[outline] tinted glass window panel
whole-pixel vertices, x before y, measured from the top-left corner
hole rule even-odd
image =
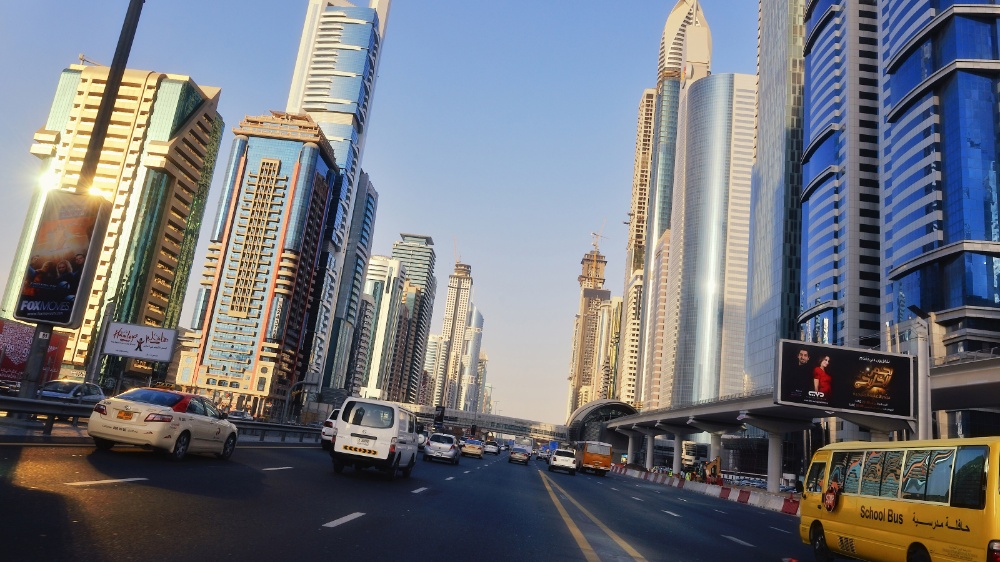
[[[908,452],[905,459],[903,467],[901,498],[906,499],[923,500],[925,495],[927,476],[928,459],[930,452],[925,450],[914,450]]]
[[[864,457],[864,452],[858,451],[848,453],[844,483],[843,484],[843,491],[847,493],[858,493],[861,477],[862,461]]]
[[[885,452],[881,451],[870,451],[865,460],[860,493],[867,496],[879,496],[881,483],[882,479],[883,465],[885,458]]]
[[[815,492],[819,493],[823,492],[822,485],[826,470],[826,463],[814,463],[811,467],[805,483],[805,491],[810,492]]]
[[[952,483],[951,506],[957,507],[981,509],[985,506],[986,462],[989,450],[984,446],[970,446],[966,447],[959,447],[956,456],[954,476]]]
[[[947,450],[936,450],[931,452],[928,459],[928,467],[929,469],[925,497],[925,501],[942,502],[947,502],[949,498],[949,493],[951,482],[952,467],[955,456],[955,449],[949,449]]]
[[[900,479],[905,451],[887,451],[884,457],[882,473],[882,481],[880,489],[880,497],[898,498],[901,478]]]

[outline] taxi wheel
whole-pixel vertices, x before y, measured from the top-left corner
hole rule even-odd
[[[824,531],[821,524],[815,524],[810,531],[810,542],[812,546],[816,562],[833,562],[834,558],[830,552],[826,541]]]
[[[429,458],[427,454],[426,453],[422,456],[424,462],[428,462],[429,460]]]
[[[416,461],[416,456],[414,456],[408,466],[402,470],[402,474],[403,478],[409,478],[411,474],[412,470],[415,465]]]
[[[97,449],[104,451],[110,450],[115,444],[113,441],[97,437],[94,437],[93,439]]]
[[[549,466],[548,469],[549,472],[554,472],[554,470],[552,466]]]
[[[190,434],[185,431],[178,436],[172,449],[169,453],[171,460],[178,461],[182,460],[186,456],[190,443]]]
[[[458,466],[460,457],[458,456],[456,456],[453,461],[453,464]]]
[[[232,455],[235,449],[237,439],[235,434],[230,434],[224,444],[221,452],[217,455],[220,459],[224,460],[228,460]]]
[[[396,457],[391,466],[385,470],[385,475],[387,480],[391,481],[395,479],[399,464],[399,459],[400,458]]]

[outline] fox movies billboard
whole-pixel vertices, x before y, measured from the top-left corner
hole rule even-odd
[[[778,340],[777,367],[778,379],[775,385],[775,402],[780,404],[806,406],[832,412],[853,412],[909,419],[913,419],[913,356],[852,348],[808,343],[789,340]]]
[[[107,204],[102,198],[54,190],[47,193],[33,242],[27,267],[23,274],[19,297],[14,314],[16,319],[32,323],[44,323],[71,328],[79,327],[87,302],[87,298],[93,279],[107,222]]]

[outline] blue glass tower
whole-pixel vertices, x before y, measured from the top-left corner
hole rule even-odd
[[[802,159],[802,246],[801,250],[800,339],[813,342],[860,347],[878,346],[881,335],[879,320],[879,261],[880,235],[878,133],[878,56],[875,0],[815,0],[807,4],[805,16],[804,147]]]
[[[974,351],[1000,346],[1000,212],[998,208],[997,167],[1000,133],[998,117],[1000,64],[997,6],[973,6],[995,2],[955,2],[947,0],[881,0],[880,5],[882,28],[880,45],[884,71],[882,79],[884,215],[882,319],[905,333],[913,314],[911,306],[936,315],[936,322],[944,327],[943,350],[935,350],[936,355]]]
[[[332,390],[340,390],[332,385],[343,381],[352,347],[354,322],[349,316],[357,310],[365,273],[369,248],[359,248],[357,242],[349,240],[354,219],[367,214],[354,212],[355,205],[368,205],[368,200],[358,190],[359,175],[371,102],[391,0],[310,0],[304,25],[286,110],[292,113],[307,113],[321,128],[334,150],[342,172],[337,180],[344,195],[339,204],[331,207],[327,216],[318,281],[313,293],[314,305],[310,316],[311,364],[323,367],[321,372],[311,369],[308,378]],[[354,263],[348,263],[352,245],[354,250]]]

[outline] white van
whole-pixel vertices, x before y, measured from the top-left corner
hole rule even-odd
[[[352,465],[357,469],[372,467],[382,470],[389,479],[393,479],[398,471],[402,471],[403,477],[409,477],[416,460],[418,449],[418,433],[422,430],[415,415],[393,403],[371,399],[350,397],[344,403],[334,424],[330,449],[334,472],[339,474],[346,465]]]

